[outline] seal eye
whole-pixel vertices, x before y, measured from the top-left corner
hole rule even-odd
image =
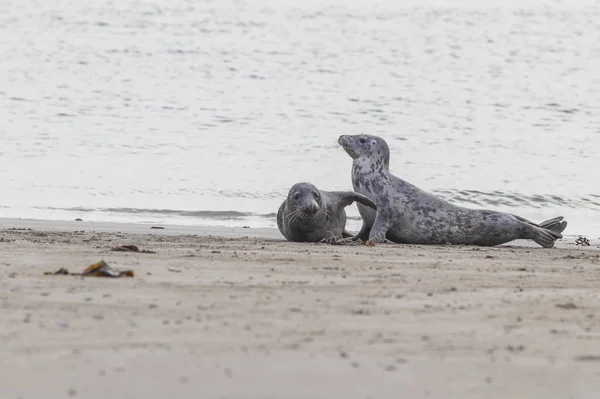
[[[367,142],[366,138],[362,137],[359,139],[360,143],[365,144]]]
[[[298,200],[300,198],[300,194],[298,193],[297,193],[292,197],[296,200]]]
[[[314,191],[313,196],[316,197],[314,198],[318,200],[319,198],[319,193],[315,192]]]

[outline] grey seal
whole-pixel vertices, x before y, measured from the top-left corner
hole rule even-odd
[[[287,197],[280,206],[277,215],[277,222],[279,230],[287,240],[297,242],[316,242],[345,237],[353,236],[345,230],[346,218],[345,207],[350,205],[355,201],[371,208],[376,209],[375,203],[363,195],[350,191],[334,191],[330,192],[320,190],[311,183],[303,182],[292,185]]]
[[[369,135],[341,135],[337,141],[353,160],[351,173],[354,190],[372,199],[378,207],[375,211],[360,205],[358,207],[363,220],[362,228],[355,238],[376,243],[388,240],[398,243],[425,244],[445,244],[491,246],[499,245],[517,239],[530,239],[547,249],[553,247],[556,240],[561,238],[567,223],[562,216],[537,224],[516,215],[489,210],[478,210],[457,206],[423,190],[391,174],[389,169],[390,153],[387,143],[380,137]]]

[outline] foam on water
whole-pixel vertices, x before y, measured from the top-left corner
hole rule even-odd
[[[511,1],[495,7],[494,2],[454,1],[293,1],[288,0],[196,2],[189,0],[104,2],[85,0],[61,5],[25,0],[0,4],[0,74],[5,77],[0,92],[0,216],[67,220],[84,215],[87,220],[275,226],[274,214],[292,184],[307,180],[326,190],[350,190],[350,159],[335,143],[339,135],[367,132],[385,137],[392,151],[391,172],[458,204],[507,211],[537,221],[563,214],[569,221],[567,233],[598,234],[600,219],[598,168],[600,93],[600,9],[591,1],[559,2]],[[350,207],[350,227],[356,228],[358,211]]]

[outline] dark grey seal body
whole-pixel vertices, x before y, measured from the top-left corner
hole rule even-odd
[[[386,239],[399,243],[426,244],[454,244],[488,246],[494,246],[518,239],[531,239],[540,245],[547,248],[553,247],[555,241],[562,237],[562,232],[568,223],[559,217],[537,224],[515,215],[495,211],[470,209],[454,205],[415,186],[391,174],[389,170],[390,151],[387,144],[381,137],[365,135],[342,135],[337,141],[353,159],[352,172],[352,181],[355,191],[372,199],[377,206],[377,211],[358,205],[359,211],[363,219],[363,226],[355,238],[375,242],[382,242]]]
[[[354,192],[333,192],[321,191],[311,183],[296,183],[289,191],[288,195],[279,208],[277,216],[278,229],[287,240],[297,242],[314,242],[343,237],[351,237],[351,234],[345,231],[346,218],[345,207],[351,204],[355,201],[362,204],[366,207],[376,208],[375,204],[369,198]]]

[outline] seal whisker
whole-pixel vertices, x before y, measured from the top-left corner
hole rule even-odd
[[[300,212],[297,210],[295,210],[290,216],[290,218],[289,223],[294,224],[296,220],[300,217]]]
[[[315,215],[317,219],[321,222],[324,222],[328,218],[329,214],[327,210],[323,209],[322,209]]]

